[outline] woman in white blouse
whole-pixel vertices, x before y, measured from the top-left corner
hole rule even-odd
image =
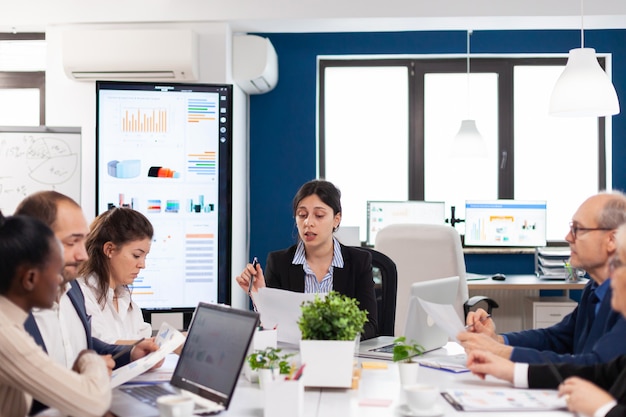
[[[130,208],[113,208],[95,218],[86,241],[86,246],[89,258],[81,268],[79,282],[84,293],[87,312],[91,317],[92,335],[108,343],[128,344],[143,337],[151,337],[152,329],[149,323],[145,323],[140,307],[132,300],[130,286],[145,267],[145,259],[150,250],[153,233],[153,228],[149,220],[142,214]]]

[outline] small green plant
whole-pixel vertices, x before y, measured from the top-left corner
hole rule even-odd
[[[247,360],[252,370],[265,369],[279,369],[279,374],[288,374],[290,371],[290,366],[287,360],[290,357],[295,355],[295,353],[280,354],[283,350],[271,347],[261,350],[256,350],[247,357]]]
[[[303,340],[354,340],[358,334],[362,332],[367,319],[367,312],[359,309],[357,300],[334,291],[330,291],[323,299],[317,296],[314,300],[303,303],[301,307],[302,314],[298,322],[298,325],[301,331]]]
[[[402,336],[394,339],[393,358],[392,358],[394,362],[405,362],[409,363],[413,362],[412,357],[417,355],[418,356],[424,353],[424,349],[423,346],[417,344],[412,339],[410,343],[406,343],[406,337]]]

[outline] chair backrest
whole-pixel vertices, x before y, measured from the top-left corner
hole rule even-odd
[[[400,337],[404,332],[406,317],[409,303],[411,283],[454,276],[459,276],[459,287],[454,307],[464,323],[463,303],[468,299],[468,290],[465,275],[465,264],[460,237],[457,231],[448,225],[410,224],[397,224],[387,226],[378,232],[375,243],[375,249],[391,258],[396,263],[398,278],[396,308],[395,335]]]
[[[386,255],[374,249],[366,247],[359,248],[371,252],[377,304],[378,334],[385,336],[394,336],[394,331],[396,308],[397,284],[397,269],[395,263]]]

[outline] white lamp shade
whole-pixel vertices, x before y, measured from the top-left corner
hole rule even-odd
[[[618,114],[620,110],[618,98],[615,89],[608,76],[600,66],[593,48],[577,48],[569,51],[568,61],[564,70],[557,81],[551,96],[549,113],[554,116],[573,117],[600,117]]]
[[[482,158],[487,156],[487,148],[484,140],[477,128],[475,120],[462,120],[460,129],[452,141],[452,150],[451,154],[453,157],[464,158]]]

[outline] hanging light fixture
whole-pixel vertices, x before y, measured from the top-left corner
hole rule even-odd
[[[620,110],[618,98],[614,86],[606,73],[601,67],[597,59],[595,48],[584,48],[584,23],[583,0],[581,0],[581,47],[569,51],[566,67],[557,81],[551,96],[549,112],[551,116],[578,117],[600,117],[618,114]]]
[[[466,157],[478,158],[487,156],[487,150],[485,141],[478,130],[474,119],[470,119],[470,38],[472,31],[468,29],[467,34],[467,54],[466,58],[467,74],[467,119],[461,121],[461,126],[454,138],[452,144],[452,157]]]

